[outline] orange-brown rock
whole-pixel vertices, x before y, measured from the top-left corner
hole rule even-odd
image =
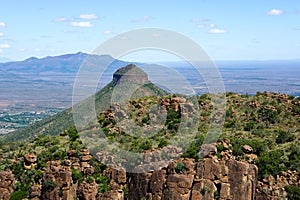
[[[15,185],[15,181],[16,183],[14,176],[11,171],[4,171],[0,172],[0,199],[2,200],[6,200],[10,198],[10,196],[13,192],[15,188],[14,183]]]
[[[42,188],[41,185],[37,184],[35,184],[31,186],[30,189],[30,197],[34,199],[34,198],[39,199],[40,195],[41,197],[41,192]]]
[[[37,156],[35,154],[31,153],[29,154],[25,154],[24,157],[24,161],[23,165],[25,169],[31,169],[35,167],[36,165],[37,160]]]
[[[96,198],[98,191],[98,184],[96,182],[90,183],[84,182],[80,184],[79,184],[77,192],[77,197],[78,195],[79,199],[86,200],[96,200]]]

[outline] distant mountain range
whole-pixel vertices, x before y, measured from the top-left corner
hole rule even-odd
[[[37,108],[40,110],[46,108],[65,108],[70,107],[74,81],[77,73],[82,63],[89,57],[89,65],[96,68],[109,66],[105,72],[107,79],[105,84],[110,81],[113,73],[118,69],[130,63],[115,59],[108,55],[92,55],[80,52],[73,54],[69,54],[57,56],[50,56],[43,58],[38,58],[32,57],[22,61],[0,63],[0,109],[10,112],[31,111]]]
[[[85,59],[89,56],[99,65],[106,63],[114,62],[115,59],[108,55],[100,55],[102,56],[95,55],[91,55],[79,52],[75,54],[69,54],[57,56],[50,56],[42,58],[31,57],[23,61],[10,62],[4,63],[0,63],[0,69],[3,71],[13,73],[11,72],[18,73],[28,73],[39,74],[45,72],[49,73],[50,72],[77,72],[80,66]]]

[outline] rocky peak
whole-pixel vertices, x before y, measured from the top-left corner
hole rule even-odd
[[[114,80],[116,84],[118,84],[126,82],[130,82],[138,84],[144,84],[148,82],[149,82],[148,77],[148,76],[144,71],[133,64],[130,64],[126,66],[117,70],[113,75],[113,80]]]

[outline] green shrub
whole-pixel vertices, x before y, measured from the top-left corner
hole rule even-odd
[[[278,144],[282,144],[284,143],[293,141],[295,138],[295,136],[285,131],[281,130],[280,130],[278,135],[276,139],[276,143]]]
[[[140,145],[140,149],[143,150],[148,150],[152,148],[152,141],[147,139],[148,140],[144,140]]]
[[[168,145],[168,141],[164,139],[161,139],[159,142],[158,147],[160,148],[164,147]]]
[[[39,170],[36,170],[34,176],[35,183],[36,182],[38,182],[42,179],[43,175],[43,171]]]
[[[182,157],[186,158],[190,158],[199,159],[198,151],[197,150],[196,146],[192,144],[192,145],[189,146],[182,156]]]
[[[285,189],[288,195],[287,194],[288,199],[295,200],[300,200],[300,187],[296,186],[289,185],[284,187],[286,188]]]
[[[129,188],[125,186],[124,188],[123,186],[124,198],[127,199],[128,198],[129,190]]]
[[[86,182],[90,184],[94,182],[94,178],[92,176],[88,176],[86,179]]]
[[[56,183],[52,180],[50,179],[48,179],[44,181],[42,185],[42,189],[45,190],[52,190],[56,187]]]
[[[217,189],[214,193],[214,199],[216,200],[220,200],[220,193]]]
[[[178,162],[177,166],[175,168],[176,173],[183,173],[186,169],[185,165],[181,162]]]
[[[15,191],[11,194],[10,199],[11,200],[19,200],[27,198],[29,194],[28,189],[27,191],[21,190],[17,191]]]
[[[68,135],[70,139],[70,141],[74,141],[79,138],[79,135],[75,126],[74,126],[68,130]]]
[[[253,139],[237,138],[233,138],[232,136],[231,141],[233,148],[233,155],[237,156],[241,156],[244,154],[242,150],[242,146],[247,145],[251,146],[253,149],[253,153],[254,153],[259,156],[261,156],[259,155],[265,151],[266,151],[267,146],[262,142],[264,141],[257,139]]]
[[[72,180],[76,182],[77,180],[80,184],[82,182],[84,178],[82,174],[79,170],[73,169],[72,170]]]
[[[291,168],[291,169],[299,171],[300,169],[300,150],[298,145],[294,144],[292,144],[289,150],[290,153],[288,157],[288,161],[285,163],[287,167]]]
[[[107,177],[102,175],[98,176],[100,177],[97,177],[95,181],[96,181],[97,184],[98,182],[98,192],[101,193],[107,192],[111,190],[110,186],[109,185],[109,181]]]
[[[282,171],[288,170],[287,169],[283,164],[282,155],[283,157],[284,153],[282,150],[272,150],[274,151],[266,152],[262,153],[259,157],[258,161],[257,162],[259,173],[259,178],[260,180],[264,178],[265,176],[270,175],[274,176],[275,177]]]

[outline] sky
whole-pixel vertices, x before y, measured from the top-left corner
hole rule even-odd
[[[168,29],[182,34],[195,41],[205,50],[212,60],[261,60],[284,59],[300,59],[300,0],[268,0],[264,1],[258,0],[245,1],[239,0],[188,0],[184,1],[176,0],[128,0],[124,1],[118,0],[29,0],[24,1],[18,0],[0,0],[0,57],[15,60],[21,60],[31,57],[41,57],[71,53],[82,52],[89,53],[96,49],[101,43],[118,34],[135,29],[149,27]],[[166,55],[158,53],[156,59],[173,59]],[[132,54],[131,59],[142,57]]]

